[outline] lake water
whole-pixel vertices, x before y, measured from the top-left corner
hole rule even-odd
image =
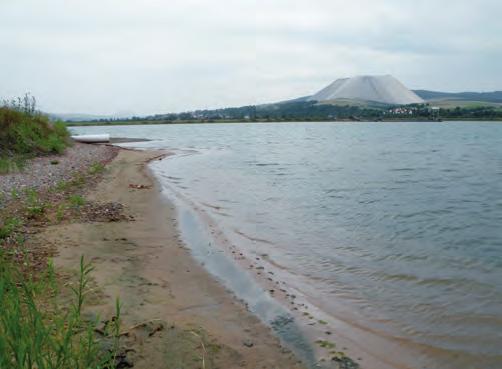
[[[155,141],[132,145],[145,148],[162,148],[174,151],[176,156],[152,164],[152,168],[165,188],[201,214],[201,221],[212,224],[230,249],[237,250],[249,261],[256,259],[282,283],[298,293],[307,305],[323,314],[329,324],[332,317],[369,334],[385,338],[395,356],[387,362],[414,368],[502,368],[502,124],[486,122],[450,123],[308,123],[169,125],[73,128],[78,133],[106,132],[115,136],[151,138]],[[396,347],[408,352],[412,360],[400,357]],[[378,344],[382,356],[389,355],[385,345]]]

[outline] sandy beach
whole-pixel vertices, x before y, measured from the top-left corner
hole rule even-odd
[[[445,10],[433,1],[335,1],[131,1],[27,1],[0,1],[1,82],[0,87],[0,369],[502,369],[502,82],[500,45],[502,1],[454,1]]]
[[[85,321],[91,324],[99,350],[95,357],[110,351],[109,324],[120,315],[120,354],[116,368],[304,368],[345,369],[446,368],[487,362],[486,368],[497,368],[498,353],[491,356],[457,355],[446,350],[408,340],[404,335],[394,336],[368,325],[355,314],[345,314],[343,303],[330,310],[332,305],[343,301],[343,296],[325,294],[325,298],[299,285],[289,272],[296,270],[293,262],[288,269],[281,265],[281,258],[287,251],[297,251],[295,258],[306,261],[302,248],[281,248],[272,242],[277,230],[294,228],[283,222],[270,231],[261,226],[250,232],[246,225],[256,226],[254,215],[268,201],[258,196],[245,197],[261,187],[251,180],[243,184],[242,173],[259,166],[261,172],[274,171],[275,166],[264,166],[265,161],[248,162],[246,152],[241,154],[243,170],[220,176],[209,160],[180,158],[178,146],[168,141],[150,151],[133,150],[107,145],[72,145],[61,155],[43,155],[27,161],[25,169],[0,176],[0,226],[4,234],[0,247],[27,274],[42,276],[53,259],[63,292],[56,300],[65,309],[71,308],[71,289],[75,286],[81,257],[92,264],[91,283],[85,290],[87,299],[83,312]],[[322,245],[309,230],[296,227],[291,237],[312,236],[304,246],[306,251]],[[249,218],[238,218],[237,228],[217,217],[215,213],[237,214],[241,210],[248,214]],[[337,281],[347,276],[342,269],[329,274],[330,280]],[[372,309],[386,290],[382,289],[367,302]],[[311,263],[314,274],[319,261],[331,260],[329,253]],[[347,286],[357,286],[363,281],[352,275]],[[240,190],[232,203],[229,183]],[[274,207],[268,214],[282,221],[279,209]],[[381,323],[396,324],[400,319],[389,317]],[[309,219],[301,206],[297,214],[302,219]],[[199,176],[189,183],[190,174],[182,171],[191,171]],[[336,240],[339,231],[326,234]],[[350,214],[350,207],[342,207],[344,215]],[[121,314],[116,313],[116,298],[121,308]],[[322,287],[322,280],[316,279],[314,286]],[[282,162],[272,155],[268,162]],[[365,265],[371,268],[380,264],[372,262]],[[352,287],[348,292],[359,292],[358,287]],[[365,260],[357,256],[356,265]],[[316,183],[311,176],[306,183]],[[39,301],[43,310],[46,301]]]
[[[87,200],[102,203],[121,203],[124,207],[124,220],[111,222],[79,222],[48,226],[37,237],[37,241],[53,246],[57,251],[54,261],[57,268],[69,272],[77,267],[81,255],[93,263],[95,289],[93,305],[86,314],[108,317],[113,315],[116,297],[120,298],[127,350],[127,360],[137,368],[300,368],[304,367],[288,349],[282,347],[279,341],[265,325],[250,313],[234,296],[215,280],[193,259],[181,240],[176,227],[174,207],[161,197],[160,190],[145,164],[152,160],[161,160],[166,153],[120,150],[117,156],[106,168],[103,178],[86,196]]]

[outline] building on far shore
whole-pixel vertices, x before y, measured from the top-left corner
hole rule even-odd
[[[431,116],[433,120],[439,120],[440,118],[440,107],[434,106],[433,106],[429,109],[431,109]]]

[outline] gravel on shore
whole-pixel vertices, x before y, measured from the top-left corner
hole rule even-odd
[[[75,143],[71,147],[67,148],[64,154],[60,155],[52,155],[37,157],[29,160],[23,170],[19,172],[0,175],[0,203],[11,198],[12,189],[21,194],[23,190],[28,189],[43,190],[55,186],[61,181],[67,181],[73,178],[77,173],[86,171],[89,166],[97,162],[105,163],[113,159],[116,155],[119,149],[112,146]]]

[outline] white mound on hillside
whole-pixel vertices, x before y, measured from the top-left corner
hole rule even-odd
[[[311,96],[308,100],[324,101],[338,99],[349,99],[376,102],[387,104],[402,105],[417,103],[423,103],[424,100],[407,88],[400,82],[391,75],[386,75],[382,76],[361,76],[339,79],[317,93]]]

